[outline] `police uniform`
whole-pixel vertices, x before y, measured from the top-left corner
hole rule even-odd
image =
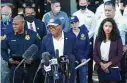
[[[25,29],[24,33],[22,34],[18,34],[14,32],[9,33],[4,40],[5,42],[6,43],[1,46],[2,52],[4,55],[5,57],[6,55],[6,59],[8,62],[10,58],[11,58],[16,61],[20,61],[22,60],[22,56],[25,51],[33,44],[36,44],[40,50],[40,40],[37,36],[35,32],[31,31],[32,30]],[[31,64],[26,64],[26,68],[24,69],[23,65],[22,65],[16,70],[15,75],[15,83],[23,83],[23,79],[24,79],[24,83],[32,83],[35,72],[38,66],[40,57],[39,52],[31,58],[33,58],[33,60]],[[12,83],[12,79],[14,72],[15,69],[18,64],[10,64],[11,66],[10,65],[11,76],[12,74],[11,79],[11,83]],[[10,51],[8,54],[8,49],[10,49]],[[27,71],[24,71],[25,69]]]

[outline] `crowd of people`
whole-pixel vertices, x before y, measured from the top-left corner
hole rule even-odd
[[[99,83],[127,83],[127,19],[127,1],[125,0],[76,0],[77,4],[77,10],[70,16],[65,12],[61,10],[61,4],[59,0],[45,0],[47,1],[41,0],[24,0],[24,2],[21,0],[13,0],[14,9],[8,6],[3,6],[0,11],[1,11],[1,20],[0,18],[1,24],[1,83],[32,83],[36,72],[38,69],[39,65],[42,61],[42,54],[47,51],[52,56],[58,55],[59,57],[66,55],[69,59],[71,63],[70,68],[70,76],[65,83],[94,83],[92,78],[93,74],[93,71],[97,72]],[[18,69],[17,67],[23,59],[24,57],[22,56],[25,52],[33,43],[38,47],[38,52],[34,55],[28,59],[25,59],[23,63],[22,63]],[[37,76],[33,83],[47,83],[49,82],[45,82],[45,76],[43,73],[42,68],[39,72]],[[74,69],[78,64],[83,63],[89,59],[90,58],[89,62],[81,67],[77,70]],[[18,8],[17,3],[23,6],[23,14],[19,15],[18,12]],[[59,83],[63,83],[62,78],[60,75],[60,79]],[[52,78],[49,83],[54,83]],[[37,11],[39,7],[40,11]],[[58,49],[58,54],[56,52]],[[88,79],[87,77],[88,74]]]

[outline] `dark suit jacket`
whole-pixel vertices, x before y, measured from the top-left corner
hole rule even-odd
[[[120,61],[122,57],[123,53],[123,47],[121,39],[119,39],[115,41],[111,41],[109,55],[109,61],[113,62],[112,63],[111,67],[112,66],[120,66]],[[100,41],[96,39],[93,53],[93,57],[96,63],[96,64],[100,65],[99,64],[101,61],[101,55],[100,48],[101,42]]]
[[[46,28],[44,22],[40,21],[42,20],[36,19],[33,21],[35,22],[36,30],[39,35],[41,39],[47,34]],[[27,22],[25,25],[27,26]]]
[[[62,54],[67,55],[75,55],[75,50],[76,52],[75,45],[75,37],[73,40],[73,36],[70,35],[66,33],[64,33],[64,53]],[[51,34],[46,35],[43,39],[42,42],[41,50],[43,54],[43,52],[48,52],[53,56],[55,56],[55,52],[53,43],[53,39]]]

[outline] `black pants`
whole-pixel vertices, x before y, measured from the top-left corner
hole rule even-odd
[[[122,81],[121,79],[120,83],[126,83],[126,79],[127,71],[127,52],[126,52],[121,60],[121,75]]]
[[[21,66],[16,70],[15,74],[14,83],[24,83],[22,82],[27,83],[33,83],[33,79],[38,66],[38,63],[36,63],[29,66],[26,66],[24,70],[24,68],[25,67]],[[11,71],[11,75],[10,80],[11,82],[9,83],[13,83],[14,69],[15,71],[16,65],[12,65],[10,69]],[[38,83],[40,82],[36,82],[34,83]]]

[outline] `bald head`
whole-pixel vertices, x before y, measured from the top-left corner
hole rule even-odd
[[[13,21],[19,21],[24,22],[24,20],[23,16],[19,15],[18,15],[14,17]]]
[[[11,15],[12,13],[12,11],[10,7],[8,6],[4,6],[3,8],[2,6],[1,12],[2,14],[6,14]]]
[[[13,23],[13,28],[15,32],[20,34],[24,33],[24,18],[22,16],[18,15],[15,17],[14,16]]]

